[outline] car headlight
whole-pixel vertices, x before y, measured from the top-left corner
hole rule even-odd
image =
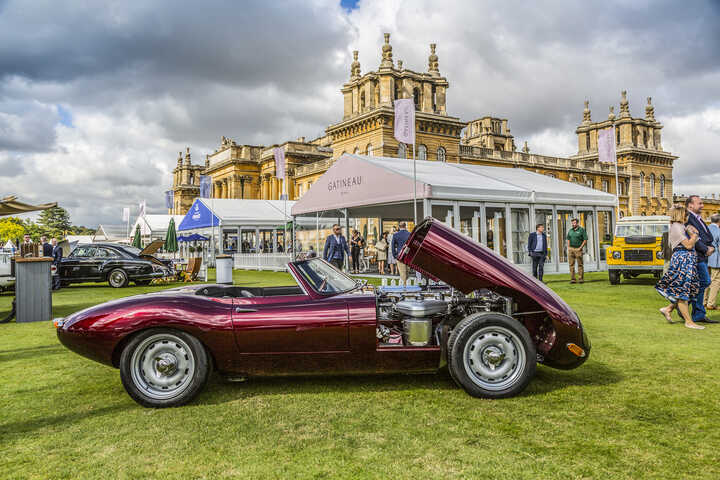
[[[621,253],[620,251],[613,251],[612,256],[612,258],[617,260],[621,259],[622,254]]]
[[[660,260],[662,260],[664,257],[663,253],[661,250],[656,252],[656,258]]]

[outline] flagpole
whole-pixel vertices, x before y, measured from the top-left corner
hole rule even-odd
[[[616,215],[619,215],[620,202],[619,201],[619,183],[618,166],[618,162],[617,153],[615,149],[615,169],[616,191]],[[616,134],[615,130],[614,121],[612,123],[612,141],[614,145],[616,141]]]
[[[413,133],[413,198],[414,220],[414,227],[418,226],[417,225],[417,193],[416,164],[416,142],[414,132]]]

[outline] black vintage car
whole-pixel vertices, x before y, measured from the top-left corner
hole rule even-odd
[[[163,241],[155,241],[142,250],[131,246],[106,243],[97,243],[78,246],[62,261],[59,272],[62,285],[85,282],[108,282],[111,287],[118,288],[125,287],[131,281],[138,285],[148,285],[153,279],[169,276],[173,273],[169,261],[164,262],[152,256],[162,245]]]

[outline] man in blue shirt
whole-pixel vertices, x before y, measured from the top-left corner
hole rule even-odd
[[[399,224],[399,231],[393,235],[391,248],[394,258],[397,258],[403,246],[411,234],[406,228],[406,222],[402,221]],[[397,265],[402,285],[405,285],[407,280],[407,266],[398,260]]]
[[[716,320],[707,318],[704,304],[706,288],[710,285],[711,281],[708,265],[708,257],[712,255],[715,249],[712,245],[713,238],[709,229],[702,219],[701,214],[704,205],[701,198],[697,195],[690,195],[686,200],[685,204],[688,214],[686,225],[691,225],[698,231],[699,237],[695,244],[695,248],[697,259],[697,270],[700,284],[700,288],[697,295],[691,299],[692,309],[692,320],[697,323],[720,323]]]
[[[547,254],[548,247],[547,242],[547,237],[544,231],[544,224],[537,224],[535,232],[529,234],[528,243],[528,252],[532,259],[532,272],[534,277],[541,281],[543,280],[544,269],[544,265]]]
[[[707,310],[717,310],[718,308],[716,304],[717,296],[720,289],[720,214],[715,214],[710,217],[711,222],[708,228],[712,237],[712,246],[714,250],[708,258],[708,265],[711,279],[710,286],[705,293],[704,303]]]
[[[327,261],[335,266],[341,271],[343,268],[345,255],[349,255],[349,248],[346,240],[339,225],[335,224],[333,227],[333,234],[327,237],[326,240],[323,252],[323,258]]]

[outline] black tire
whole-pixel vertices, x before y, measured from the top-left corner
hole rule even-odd
[[[150,284],[151,282],[151,280],[135,280],[134,282],[136,286],[146,286]]]
[[[518,321],[506,315],[492,312],[469,315],[455,327],[448,342],[448,365],[452,378],[471,396],[485,398],[503,398],[515,396],[524,390],[535,374],[537,359],[536,349],[526,328]],[[488,372],[488,376],[483,376],[483,372]]]
[[[127,286],[129,281],[127,274],[125,271],[119,268],[111,270],[108,276],[108,282],[111,287],[116,288],[122,288]]]
[[[176,407],[191,401],[206,384],[212,369],[212,362],[202,343],[190,334],[177,330],[157,328],[144,331],[132,338],[123,350],[120,359],[120,374],[123,385],[130,397],[142,406],[154,408]],[[173,366],[172,362],[161,363],[168,354],[176,358],[175,370],[167,368]],[[149,375],[144,369],[149,364],[152,368]],[[170,382],[168,388],[162,385],[162,381]],[[167,375],[161,372],[161,367],[167,369]],[[152,354],[153,358],[147,358],[151,350],[155,350]]]
[[[609,273],[609,280],[610,284],[614,285],[618,285],[621,281],[621,277],[620,272],[612,270],[610,270]]]

